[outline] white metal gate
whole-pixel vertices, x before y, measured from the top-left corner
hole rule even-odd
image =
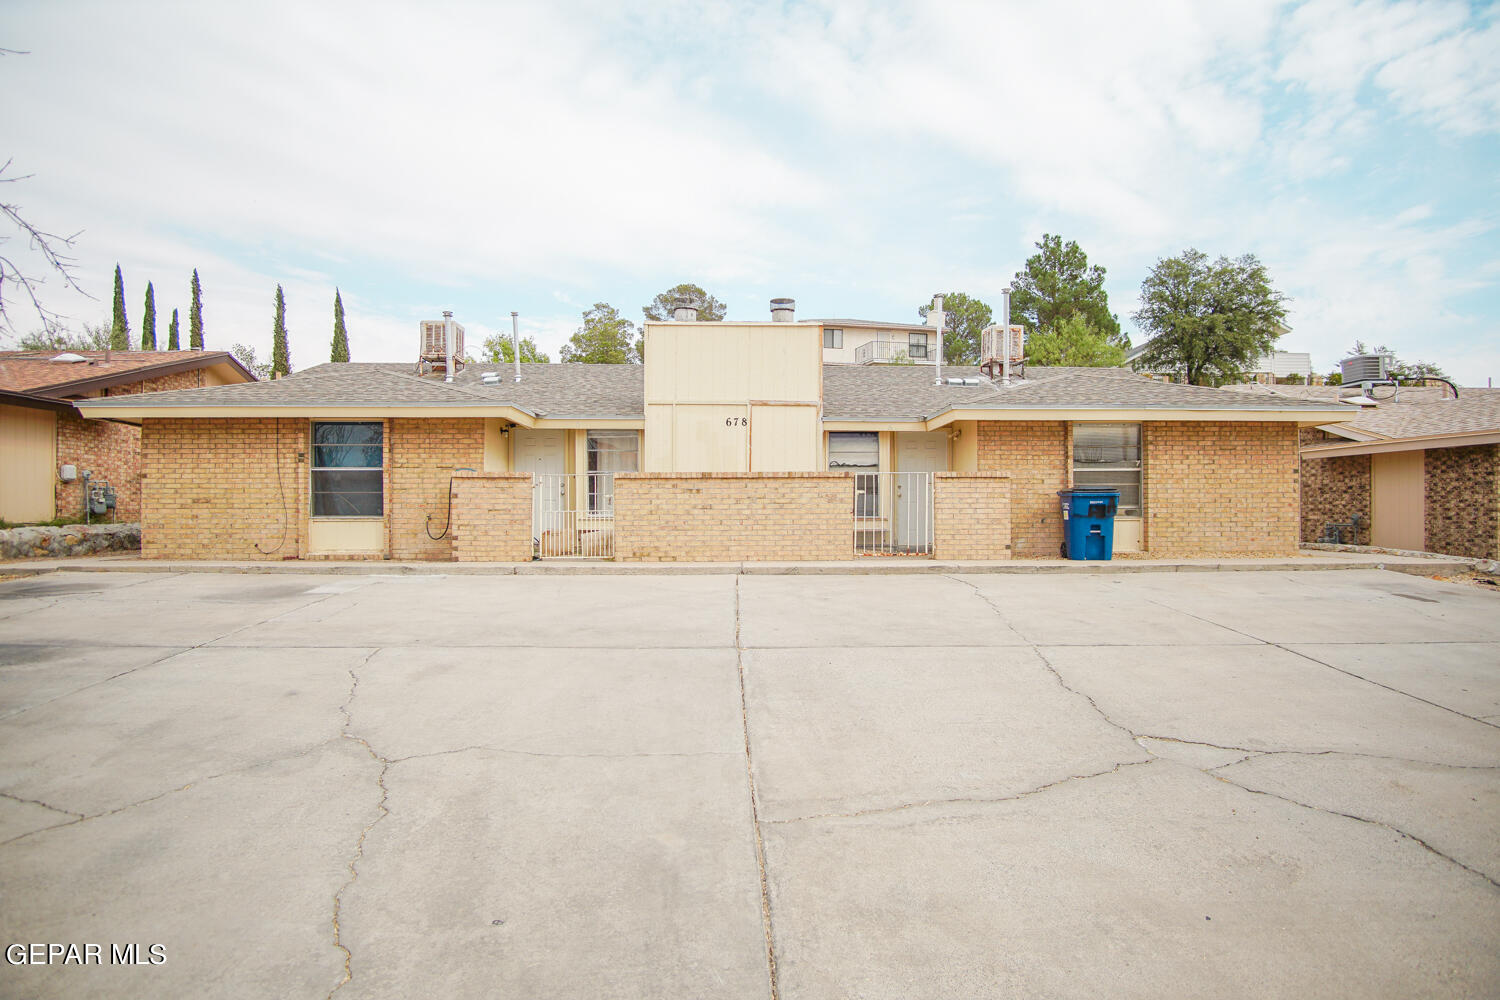
[[[854,547],[857,554],[881,556],[910,555],[931,555],[933,550],[933,474],[928,472],[855,473]]]
[[[577,473],[573,474],[533,474],[533,530],[535,553],[542,558],[614,558],[614,473]]]

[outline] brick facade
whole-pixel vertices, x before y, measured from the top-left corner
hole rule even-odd
[[[1354,455],[1302,460],[1301,537],[1302,542],[1316,542],[1321,539],[1326,525],[1331,522],[1346,523],[1356,514],[1361,520],[1358,536],[1354,537],[1345,529],[1343,536],[1345,543],[1365,545],[1371,544],[1371,459],[1369,455]]]
[[[142,555],[147,558],[276,560],[300,556],[305,548],[307,419],[252,419],[144,420],[141,436],[143,483]]]
[[[1156,556],[1186,556],[1198,554],[1281,555],[1296,553],[1300,532],[1299,459],[1297,427],[1292,423],[1226,422],[1150,422],[1143,424],[1143,485],[1145,512],[1144,540],[1148,552]]]
[[[1011,527],[1010,478],[1002,473],[973,473],[939,472],[934,475],[933,491],[934,528],[934,557],[945,560],[997,560],[1011,558]]]
[[[116,492],[115,521],[137,521],[141,515],[141,430],[133,425],[84,418],[75,413],[57,415],[57,464],[75,464],[80,477],[73,483],[56,482],[55,491],[56,514],[60,517],[83,516],[83,492],[82,473],[86,470],[93,472],[93,478],[106,480]],[[183,372],[106,389],[102,396],[117,396],[198,387],[204,384],[204,374],[201,370]]]
[[[1066,423],[1055,421],[983,421],[978,424],[978,467],[980,472],[1008,474],[1012,550],[1016,558],[1050,557],[1059,555],[1062,539],[1061,506],[1055,491],[1068,487],[1071,437]]]
[[[1477,558],[1500,559],[1500,444],[1429,450],[1425,451],[1424,466],[1425,548],[1429,551]]]
[[[441,534],[448,521],[450,479],[458,468],[483,469],[484,447],[483,419],[395,419],[388,420],[386,438],[388,451],[386,503],[390,558],[401,560],[448,560],[454,556],[451,537],[430,538],[431,534]]]
[[[457,473],[454,480],[454,503],[452,537],[454,558],[461,562],[515,562],[531,560],[533,552],[533,536],[532,477],[525,473],[479,473]]]
[[[628,473],[615,478],[615,558],[646,561],[843,560],[853,557],[853,476],[841,473],[716,473],[712,474]]]

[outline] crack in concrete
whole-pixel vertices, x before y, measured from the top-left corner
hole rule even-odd
[[[272,764],[301,758],[328,746],[334,739],[330,738],[319,742],[278,756],[261,759],[206,776],[194,778],[183,784],[109,810],[88,814],[47,806],[55,811],[76,817],[72,820],[25,833],[0,842],[1,848],[30,837],[118,814],[178,793],[187,791],[197,786]],[[47,804],[34,800],[24,799],[9,793],[0,792],[0,796],[41,805]]]
[[[1308,810],[1383,828],[1417,844],[1439,858],[1483,879],[1496,889],[1500,889],[1500,881],[1450,856],[1414,834],[1382,821],[1305,802],[1271,791],[1253,788],[1231,779],[1213,770],[1203,772],[1214,778],[1250,794],[1260,795],[1279,800]]]
[[[351,686],[345,701],[339,708],[346,720],[339,737],[359,743],[373,760],[380,765],[376,783],[380,791],[377,807],[378,815],[361,830],[356,842],[354,852],[347,865],[349,876],[335,893],[331,920],[333,931],[333,946],[343,953],[343,978],[326,994],[329,1000],[352,979],[352,951],[343,943],[341,919],[344,894],[358,878],[358,864],[364,857],[366,839],[373,828],[390,813],[387,805],[389,794],[386,777],[392,762],[378,754],[366,740],[351,732],[352,720],[351,707],[360,683],[359,675],[350,667]],[[381,650],[378,646],[370,652],[360,665],[362,669]]]
[[[1500,727],[1484,718],[1472,715],[1361,675],[1285,645],[1249,633],[1179,608],[1172,607],[1150,598],[1143,598],[1146,602],[1251,639],[1258,643],[1278,649],[1365,683],[1475,722],[1496,728]]]
[[[768,824],[789,824],[832,819],[855,819],[873,816],[887,815],[920,808],[956,805],[984,805],[1010,802],[1034,796],[1066,784],[1103,777],[1117,773],[1125,768],[1146,766],[1156,763],[1154,756],[1152,760],[1118,762],[1108,769],[1079,775],[1071,775],[1019,792],[1006,795],[989,797],[959,797],[906,802],[888,806],[873,807],[849,812],[814,814],[788,818],[763,820]]]
[[[1466,765],[1398,756],[1339,749],[1272,749],[1244,747],[1149,733],[1139,733],[1136,738],[1243,753],[1244,758],[1202,770],[1212,771],[1233,766],[1253,758],[1273,756],[1302,756],[1306,757],[1333,756],[1349,757],[1398,762],[1456,770],[1476,770],[1481,771],[1500,770],[1500,765]]]
[[[54,806],[40,800],[19,796],[6,792],[0,791],[0,797],[20,803],[34,805],[62,815],[74,817],[74,821],[80,821],[87,817],[84,814]]]
[[[736,654],[747,783],[753,826],[756,859],[759,876],[763,929],[768,970],[769,1000],[779,1000],[779,985],[773,916],[771,908],[765,849],[754,772],[749,728],[742,627],[740,577],[736,575],[734,585],[734,646]]]

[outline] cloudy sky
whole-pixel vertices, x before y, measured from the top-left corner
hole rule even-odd
[[[413,358],[419,320],[451,307],[473,339],[508,323],[510,310],[553,356],[592,302],[607,301],[635,320],[656,291],[692,280],[728,303],[730,318],[765,319],[770,296],[795,296],[799,315],[909,320],[934,290],[963,290],[993,303],[1046,231],[1074,239],[1108,272],[1111,303],[1131,334],[1140,281],[1157,260],[1194,246],[1213,255],[1258,254],[1293,303],[1285,350],[1306,350],[1327,370],[1357,337],[1438,363],[1469,385],[1500,374],[1500,8],[1462,3],[1317,0],[1306,2],[800,3],[172,4],[9,1],[0,28],[0,77],[7,100],[2,154],[28,179],[4,191],[37,224],[57,232],[77,231],[78,276],[93,300],[48,285],[47,305],[79,322],[107,319],[114,265],[122,265],[134,333],[147,280],[154,282],[162,332],[173,306],[186,310],[191,269],[203,278],[208,347],[269,346],[275,284],[285,286],[294,366],[328,359],[334,286],[342,289],[356,361]]]

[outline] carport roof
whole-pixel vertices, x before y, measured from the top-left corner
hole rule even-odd
[[[117,411],[166,416],[181,411],[354,407],[404,409],[513,409],[536,419],[638,419],[644,419],[644,369],[641,365],[522,364],[519,383],[508,365],[469,365],[448,384],[438,376],[418,376],[411,365],[387,363],[327,363],[280,380],[84,401],[81,405],[98,417]],[[933,368],[923,365],[852,366],[828,364],[823,367],[823,419],[847,422],[905,422],[929,420],[950,413],[1098,410],[1105,413],[1143,410],[1325,413],[1347,417],[1347,406],[1153,381],[1124,369],[1032,368],[1008,387],[989,381],[974,367],[944,367],[945,377],[978,380],[978,385],[935,385]],[[485,385],[481,376],[489,371],[500,375],[497,384]]]

